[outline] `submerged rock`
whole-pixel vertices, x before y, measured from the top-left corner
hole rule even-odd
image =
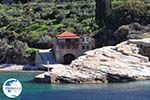
[[[148,38],[149,39],[129,40],[121,43],[115,46],[109,46],[101,48],[100,48],[86,52],[83,56],[78,57],[78,59],[74,60],[69,66],[59,65],[55,65],[58,67],[54,67],[49,74],[50,78],[50,83],[98,83],[117,82],[125,82],[139,80],[146,80],[150,79],[150,66],[149,57],[143,55],[147,55],[149,51],[145,52],[145,48],[150,48],[150,39]]]

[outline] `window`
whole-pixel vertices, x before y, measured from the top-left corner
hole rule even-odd
[[[86,49],[89,49],[89,46],[86,46]]]
[[[85,46],[82,46],[82,49],[85,49]]]
[[[87,37],[82,37],[82,42],[84,43],[88,43],[89,42],[89,38]]]
[[[88,42],[89,42],[89,38],[87,36],[85,41]]]
[[[66,41],[62,40],[58,40],[58,43],[64,43]]]
[[[82,37],[82,42],[84,42],[84,37]]]
[[[65,42],[67,43],[72,41],[70,39],[66,39]]]

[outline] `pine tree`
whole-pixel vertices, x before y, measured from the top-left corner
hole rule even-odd
[[[99,26],[103,26],[105,21],[109,15],[111,11],[111,0],[96,0],[96,21]]]

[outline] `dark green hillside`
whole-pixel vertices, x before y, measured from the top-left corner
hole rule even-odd
[[[11,48],[18,50],[19,48],[15,46],[13,41],[17,42],[21,40],[21,43],[17,43],[17,45],[25,43],[31,48],[51,48],[51,43],[52,37],[61,32],[66,30],[80,34],[91,34],[95,35],[96,39],[97,45],[98,46],[108,45],[117,43],[113,37],[112,33],[114,33],[121,25],[128,24],[135,22],[146,25],[150,23],[150,3],[142,0],[112,0],[112,10],[104,8],[105,15],[106,13],[107,18],[103,18],[106,16],[96,17],[96,11],[102,8],[96,8],[96,1],[100,0],[0,0],[1,4],[0,5],[0,42],[5,42],[6,47],[0,48],[1,52],[5,52],[8,51],[3,49],[7,48],[8,50]],[[99,26],[97,25],[95,19],[104,21],[99,21]],[[26,58],[29,55],[23,54],[22,56]],[[109,7],[107,4],[103,7]],[[97,5],[101,7],[99,2]],[[107,15],[107,11],[110,13]],[[110,3],[110,0],[107,1]],[[2,61],[5,62],[6,60]]]
[[[27,42],[31,47],[36,46],[37,41],[39,41],[40,37],[48,34],[53,35],[54,35],[65,30],[80,33],[78,34],[91,33],[96,33],[97,31],[97,26],[95,23],[95,2],[92,1],[94,0],[72,0],[72,2],[64,1],[62,3],[57,1],[56,2],[49,0],[52,1],[47,3],[43,2],[41,3],[33,2],[26,4],[20,4],[4,5],[0,4],[0,28],[1,38],[11,37],[13,40],[13,38],[18,39],[24,42]],[[10,36],[3,36],[4,33],[8,34]],[[11,35],[15,35],[15,37],[13,36]],[[14,34],[11,33],[13,32]]]
[[[27,0],[28,2],[29,3],[22,4],[20,3],[25,3],[20,0],[13,0],[18,3],[16,4],[6,5],[4,4],[0,4],[0,38],[11,38],[11,40],[16,39],[20,40],[24,42],[27,42],[30,47],[39,47],[38,43],[50,41],[51,40],[46,37],[40,38],[43,36],[50,34],[51,36],[61,32],[65,30],[78,33],[81,34],[90,34],[88,33],[96,34],[102,28],[98,28],[98,27],[95,22],[95,11],[96,5],[94,0],[44,0],[46,1],[40,0]],[[120,25],[124,24],[128,24],[132,22],[139,22],[143,24],[146,24],[150,22],[149,19],[150,14],[148,10],[150,6],[150,4],[148,3],[144,3],[143,0],[112,0],[112,8],[112,12],[110,9],[108,18],[103,22],[105,23],[99,23],[100,26],[104,24],[105,25],[112,30],[116,30]],[[97,1],[97,5],[104,5],[98,2]],[[103,19],[105,16],[100,17],[97,17]],[[40,44],[41,48],[46,47],[41,45]],[[107,3],[111,1],[111,0],[105,0],[108,1]],[[99,9],[104,9],[102,8],[96,8]],[[101,0],[96,0],[99,1]],[[105,10],[104,13],[105,15]],[[106,5],[107,8],[107,4]]]

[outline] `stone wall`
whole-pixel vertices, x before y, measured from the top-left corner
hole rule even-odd
[[[93,38],[87,37],[89,38],[89,42],[87,43],[82,43],[82,39],[80,38],[78,46],[78,48],[69,48],[71,49],[66,48],[62,48],[62,47],[58,45],[57,40],[56,38],[53,42],[54,46],[53,49],[54,47],[54,49],[57,62],[62,63],[64,63],[64,56],[67,54],[71,54],[75,56],[75,58],[79,57],[80,56],[85,52],[94,48],[95,46],[95,40]],[[85,46],[84,50],[83,47],[83,46]],[[88,46],[88,48],[85,47]],[[72,47],[74,46],[73,44]]]

